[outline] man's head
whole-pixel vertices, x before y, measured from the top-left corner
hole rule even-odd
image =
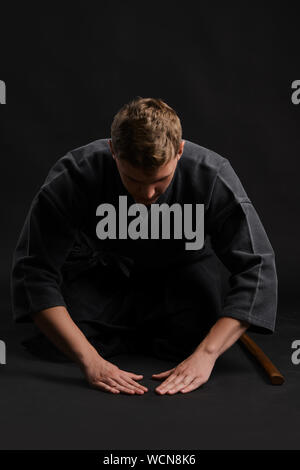
[[[184,141],[182,141],[182,130],[180,121],[175,111],[160,99],[139,97],[123,106],[115,116],[111,128],[111,138],[109,144],[123,183],[136,202],[147,204],[153,203],[168,187],[173,177],[179,159],[183,153]]]

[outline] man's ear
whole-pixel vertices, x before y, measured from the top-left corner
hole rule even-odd
[[[115,160],[116,158],[113,150],[112,143],[111,139],[110,138],[108,141],[112,155]]]
[[[185,141],[183,139],[182,142],[181,142],[179,151],[177,155],[178,157],[178,161],[182,155],[184,148]]]

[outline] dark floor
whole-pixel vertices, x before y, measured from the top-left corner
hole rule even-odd
[[[150,389],[143,396],[122,394],[114,395],[90,388],[75,364],[46,362],[30,355],[20,344],[20,338],[24,338],[27,326],[13,325],[1,329],[0,338],[5,341],[7,350],[6,364],[0,366],[0,404],[1,430],[0,449],[123,449],[300,449],[300,365],[294,365],[291,360],[292,350],[291,345],[294,340],[300,340],[300,321],[296,312],[278,317],[276,334],[266,336],[252,333],[250,335],[272,360],[285,377],[285,384],[273,386],[266,375],[240,343],[235,344],[218,359],[209,381],[204,385],[191,393],[168,396],[159,396],[153,391],[158,384],[150,375],[174,367],[175,363],[140,355],[124,354],[108,359],[120,367],[144,375],[142,382]]]

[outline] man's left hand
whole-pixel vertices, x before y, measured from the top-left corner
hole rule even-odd
[[[215,363],[217,356],[202,350],[198,350],[193,352],[190,356],[174,368],[157,374],[151,374],[154,379],[166,379],[155,389],[157,393],[162,395],[166,393],[169,394],[174,394],[178,392],[185,393],[192,391],[196,389],[208,381]]]

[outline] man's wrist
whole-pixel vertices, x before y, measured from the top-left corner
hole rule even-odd
[[[216,359],[227,349],[235,342],[239,339],[239,338],[247,329],[250,326],[248,322],[239,320],[229,317],[221,317],[213,326],[207,335],[203,340],[197,347],[194,352],[196,354],[205,354],[210,357]]]
[[[210,343],[209,345],[204,339],[195,349],[193,353],[193,354],[197,356],[197,355],[201,356],[205,355],[212,359],[216,360],[219,356],[217,349]]]
[[[84,351],[82,351],[76,355],[76,361],[79,366],[83,368],[85,368],[89,366],[94,360],[104,359],[94,347],[90,344],[89,345]]]

